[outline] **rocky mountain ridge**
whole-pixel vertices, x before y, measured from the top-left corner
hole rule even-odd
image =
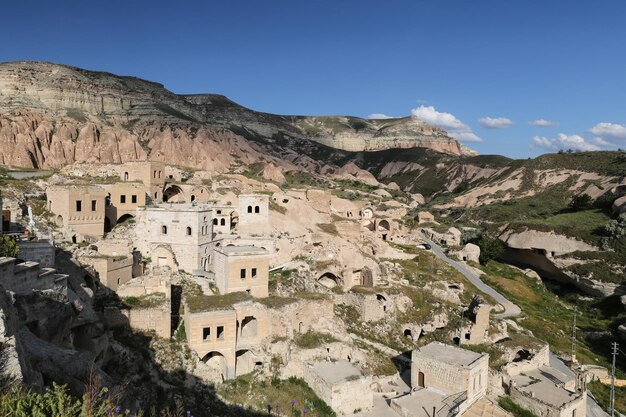
[[[283,116],[257,112],[239,105],[220,95],[177,95],[165,89],[163,85],[133,77],[125,77],[44,62],[11,62],[0,64],[0,163],[30,168],[56,168],[76,162],[122,162],[132,160],[171,158],[170,162],[223,173],[236,160],[245,161],[247,154],[262,153],[269,159],[276,158],[293,162],[300,166],[308,167],[312,161],[333,162],[329,155],[335,153],[346,159],[342,151],[357,152],[396,148],[424,147],[452,155],[463,155],[471,152],[441,130],[414,118],[370,120],[344,116],[333,117]]]

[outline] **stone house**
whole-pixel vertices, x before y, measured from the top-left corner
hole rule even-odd
[[[184,323],[188,346],[210,367],[218,369],[223,379],[230,379],[251,372],[257,364],[258,357],[255,351],[264,339],[269,336],[269,324],[267,309],[260,304],[249,300],[235,303],[220,307],[220,302],[225,296],[207,297],[207,305],[202,307],[185,305]]]
[[[341,415],[353,414],[357,411],[362,411],[371,409],[373,405],[373,392],[370,386],[372,382],[371,376],[365,376],[355,367],[350,363],[346,361],[339,361],[335,362],[319,362],[311,364],[307,364],[304,369],[304,379],[314,392],[336,412]]]
[[[117,291],[118,287],[127,283],[133,278],[133,267],[134,257],[122,257],[124,256],[115,257],[103,255],[98,256],[89,256],[81,257],[80,261],[85,264],[92,266],[96,272],[97,277],[102,284],[112,290]]]
[[[201,205],[193,203],[183,203],[179,204],[167,204],[138,208],[137,217],[136,233],[138,237],[137,248],[144,255],[152,258],[153,264],[157,267],[168,267],[173,270],[181,270],[191,273],[195,271],[207,271],[210,263],[210,246],[212,239],[212,208],[207,205]]]
[[[108,232],[117,224],[124,221],[129,218],[135,218],[137,207],[144,207],[147,203],[147,192],[149,192],[146,186],[141,183],[135,182],[121,182],[123,183],[105,184],[101,186],[106,191],[105,202],[105,231]]]
[[[59,185],[48,187],[46,191],[48,210],[55,215],[55,223],[59,228],[63,228],[67,237],[72,238],[73,241],[100,238],[104,235],[105,203],[105,190],[98,186],[76,185]]]
[[[485,394],[489,383],[488,354],[484,353],[476,353],[468,350],[438,342],[432,342],[427,345],[412,351],[411,378],[411,384],[414,389],[431,387],[449,394],[466,393],[467,402],[471,403]]]
[[[269,262],[270,254],[266,249],[254,246],[221,246],[214,249],[214,264],[215,282],[221,294],[225,294],[235,292],[246,292],[255,297],[268,297],[269,270]]]

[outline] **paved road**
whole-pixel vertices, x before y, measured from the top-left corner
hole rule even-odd
[[[495,317],[500,318],[509,318],[519,316],[521,313],[521,309],[503,296],[494,289],[483,282],[478,275],[464,264],[453,260],[447,257],[440,246],[439,246],[424,236],[423,239],[431,245],[431,251],[438,257],[450,265],[463,275],[476,287],[483,292],[491,296],[497,302],[503,306],[505,310],[503,313],[496,314]]]

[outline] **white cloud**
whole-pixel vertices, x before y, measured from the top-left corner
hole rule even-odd
[[[570,149],[584,151],[593,151],[602,149],[597,145],[599,144],[592,143],[579,135],[568,135],[561,133],[559,133],[556,138],[549,138],[538,136],[533,137],[532,141],[534,147],[540,147],[549,150],[566,149]]]
[[[422,105],[419,107],[411,110],[411,114],[425,122],[441,128],[447,131],[449,135],[463,142],[482,142],[482,139],[473,133],[470,127],[458,119],[451,113],[437,111],[433,106],[426,106]]]
[[[477,120],[483,127],[491,129],[501,129],[506,128],[513,125],[513,121],[508,118],[502,117],[493,118],[491,117],[484,117]]]
[[[530,121],[529,124],[531,125],[545,127],[555,126],[559,126],[560,123],[556,121],[551,121],[543,119],[535,119],[537,120]]]
[[[367,119],[389,119],[394,118],[393,116],[389,116],[385,114],[379,113],[375,113],[367,116]]]
[[[619,124],[602,122],[597,124],[588,131],[602,139],[604,139],[608,137],[620,140],[626,140],[626,126]]]

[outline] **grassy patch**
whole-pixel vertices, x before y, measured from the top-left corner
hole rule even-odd
[[[144,309],[156,307],[161,305],[166,302],[166,297],[164,293],[153,293],[137,297],[133,296],[122,298],[123,303],[128,306],[132,308],[139,309]]]
[[[253,298],[245,292],[235,292],[222,295],[213,295],[209,296],[205,295],[194,295],[186,297],[186,303],[191,312],[198,312],[214,310],[227,309],[231,307],[234,303],[250,300]]]
[[[591,391],[599,405],[607,412],[610,410],[610,386],[597,381],[592,381],[587,385],[589,390]],[[626,414],[626,387],[615,387],[615,410],[623,414]]]
[[[297,299],[293,298],[282,297],[274,296],[269,297],[257,299],[258,302],[270,308],[280,308],[293,303],[297,301]]]
[[[534,336],[549,343],[551,350],[567,354],[571,352],[571,330],[574,304],[578,306],[577,325],[578,329],[577,336],[577,357],[583,363],[609,366],[609,341],[601,340],[590,341],[582,337],[584,332],[614,330],[618,325],[626,320],[626,314],[623,310],[615,315],[615,311],[603,312],[599,305],[592,302],[568,298],[561,298],[533,279],[506,265],[491,261],[482,269],[487,273],[481,279],[496,289],[522,309],[524,316],[514,319],[523,327],[533,332]],[[626,358],[621,358],[619,363],[622,369],[626,369]]]
[[[258,379],[253,373],[226,382],[218,388],[218,394],[231,403],[246,406],[260,413],[267,413],[269,404],[273,415],[278,409],[281,415],[300,417],[306,407],[310,415],[321,417],[336,417],[335,413],[327,404],[317,397],[311,388],[301,379],[293,377],[286,380],[273,379],[270,383],[264,380]],[[292,409],[292,400],[296,401]]]
[[[308,349],[316,348],[328,343],[333,343],[338,341],[334,336],[327,334],[317,332],[313,331],[309,331],[302,334],[295,335],[294,341],[295,345],[301,348]]]
[[[287,208],[283,206],[282,206],[276,202],[271,198],[269,200],[269,209],[275,211],[279,213],[284,214],[287,212]]]
[[[510,397],[506,396],[507,397],[501,397],[498,399],[498,403],[502,408],[511,413],[515,417],[538,417],[533,412],[514,403]]]
[[[338,235],[338,232],[336,227],[335,224],[331,223],[319,223],[318,222],[317,227],[324,232],[333,235]]]

